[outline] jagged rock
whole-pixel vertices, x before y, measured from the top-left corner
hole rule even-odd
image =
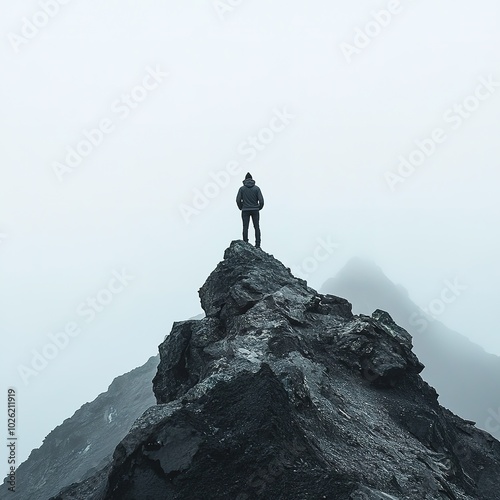
[[[395,324],[387,313],[378,310],[370,317],[353,315],[349,303],[341,298],[317,293],[270,255],[240,241],[233,242],[220,263],[199,292],[206,319],[175,323],[171,333],[160,347],[161,360],[153,384],[158,404],[145,412],[115,450],[112,464],[84,482],[62,491],[55,500],[226,499],[336,499],[416,499],[494,500],[500,489],[500,442],[439,406],[436,393],[419,376],[423,366],[412,352],[410,335]]]
[[[425,366],[424,378],[439,392],[441,404],[456,413],[477,423],[478,427],[484,429],[500,440],[500,392],[497,387],[500,376],[500,357],[488,353],[482,348],[459,333],[449,329],[437,319],[424,312],[410,299],[406,290],[390,281],[379,267],[373,263],[354,257],[346,265],[334,278],[328,280],[320,290],[325,293],[339,294],[353,302],[353,309],[358,313],[369,313],[380,308],[388,311],[398,324],[412,333],[415,353]]]
[[[127,433],[134,422],[149,407],[155,403],[151,381],[159,361],[159,356],[150,358],[144,365],[116,378],[111,384],[106,392],[100,395],[93,401],[82,406],[72,417],[67,419],[46,437],[41,447],[32,451],[28,459],[20,465],[16,472],[17,486],[15,493],[8,491],[5,483],[0,490],[0,498],[8,500],[45,500],[56,494],[63,488],[88,476],[92,476],[110,462],[115,448]]]
[[[293,289],[301,290],[307,284],[302,280],[294,278],[290,270],[276,260],[272,268],[265,265],[268,260],[268,255],[263,252],[255,252],[251,246],[233,245],[224,253],[224,259],[206,281],[199,292],[202,306],[207,317],[227,318],[244,313],[263,298],[272,294],[288,285]]]

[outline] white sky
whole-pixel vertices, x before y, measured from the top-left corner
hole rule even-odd
[[[360,0],[356,2],[244,0],[221,20],[211,0],[72,1],[60,8],[57,14],[16,52],[13,34],[21,36],[24,20],[43,19],[38,1],[11,2],[0,19],[2,75],[0,218],[0,326],[3,337],[2,386],[18,389],[20,456],[23,460],[52,428],[107,388],[112,378],[145,362],[170,330],[172,321],[186,319],[200,312],[197,291],[232,240],[240,238],[240,217],[234,199],[246,171],[252,172],[267,201],[262,214],[263,247],[296,271],[313,256],[319,237],[336,242],[338,248],[306,278],[316,289],[355,255],[374,259],[392,280],[405,286],[421,308],[440,296],[447,280],[458,280],[465,288],[438,318],[496,354],[500,354],[496,310],[499,297],[498,181],[500,86],[494,84],[482,102],[471,100],[482,78],[500,82],[498,61],[500,4],[492,0],[401,1],[399,12],[349,63],[340,48],[390,2]],[[397,171],[399,155],[409,156],[416,147],[414,141],[429,138],[437,127],[447,135],[428,159],[392,191],[384,177],[386,170]],[[39,351],[70,322],[77,322],[83,332],[25,385],[17,372],[20,365],[31,367],[33,349]],[[222,172],[229,162],[236,162],[240,172],[187,225],[178,207],[192,203],[195,189],[206,189],[212,172]],[[71,172],[57,178],[52,164],[65,162],[67,147],[74,147],[105,118],[114,130]],[[79,305],[105,288],[113,273],[124,269],[135,278],[89,323],[76,311]],[[126,116],[116,102],[142,82],[151,67],[170,73],[154,90],[135,92],[142,101]],[[247,137],[259,134],[267,141],[271,118],[284,109],[295,118],[250,160]],[[466,100],[475,110],[459,121],[454,107]]]

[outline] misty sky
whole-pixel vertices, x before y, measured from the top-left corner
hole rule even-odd
[[[43,13],[43,0],[10,3],[0,19],[2,74],[0,221],[0,326],[4,343],[2,351],[2,391],[14,386],[18,393],[21,456],[23,460],[51,429],[105,389],[114,377],[144,363],[171,329],[172,323],[201,313],[197,292],[232,240],[240,238],[241,222],[234,198],[247,170],[251,171],[267,203],[262,213],[262,246],[317,289],[353,256],[372,258],[394,282],[404,285],[411,297],[423,309],[440,298],[449,281],[459,285],[437,316],[448,326],[468,336],[490,352],[500,355],[497,320],[500,245],[498,237],[500,132],[499,2],[487,0],[317,2],[246,0],[239,2],[198,0],[72,1]],[[32,369],[33,357],[52,341],[49,337],[70,340],[37,374],[19,371],[21,366]]]

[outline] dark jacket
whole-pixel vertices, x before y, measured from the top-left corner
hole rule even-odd
[[[255,183],[254,179],[247,179],[243,181],[243,186],[239,190],[236,198],[236,202],[240,210],[247,211],[261,210],[264,205],[264,199],[261,191],[259,187]]]

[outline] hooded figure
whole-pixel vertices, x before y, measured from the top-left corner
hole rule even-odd
[[[236,199],[237,204],[242,213],[243,229],[243,240],[248,243],[248,232],[250,219],[251,217],[255,231],[255,246],[260,249],[261,237],[261,233],[259,225],[260,211],[264,205],[264,199],[261,190],[255,183],[250,173],[247,173],[243,182],[243,186],[239,190]]]

